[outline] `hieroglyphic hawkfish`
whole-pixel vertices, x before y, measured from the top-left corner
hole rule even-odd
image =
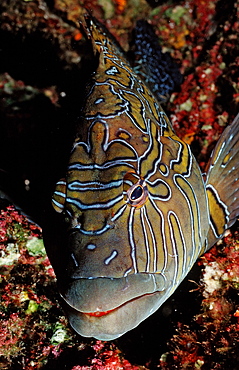
[[[176,136],[171,124],[154,95],[133,70],[122,52],[95,20],[88,16],[84,26],[98,61],[98,66],[88,87],[82,118],[78,125],[76,135],[65,178],[57,183],[52,202],[55,211],[68,218],[68,231],[63,233],[63,227],[57,226],[52,238],[45,237],[45,243],[58,279],[60,292],[64,300],[70,323],[77,332],[84,336],[107,340],[115,339],[136,326],[159,308],[174,291],[185,277],[200,254],[212,246],[235,221],[239,211],[239,159],[239,116],[225,130],[212,154],[204,180],[189,146]]]

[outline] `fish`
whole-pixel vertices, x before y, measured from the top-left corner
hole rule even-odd
[[[132,67],[122,50],[92,16],[87,14],[82,24],[99,63],[87,87],[84,107],[79,121],[76,126],[76,134],[70,155],[65,177],[58,181],[52,199],[51,237],[43,232],[45,246],[57,276],[59,291],[63,301],[63,306],[73,329],[82,336],[107,341],[116,339],[137,326],[156,311],[172,294],[186,276],[198,258],[221,238],[226,230],[236,221],[239,211],[239,116],[224,130],[210,158],[205,175],[201,171],[189,145],[177,136],[170,121],[153,92]]]
[[[141,19],[136,22],[136,25],[133,31],[133,38],[130,46],[133,51],[133,55],[131,59],[131,64],[134,70],[141,79],[146,83],[150,90],[154,95],[158,102],[162,104],[166,102],[170,96],[172,92],[177,91],[181,85],[183,80],[183,77],[179,70],[178,66],[168,52],[163,53],[162,48],[158,41],[158,39],[152,26],[145,19]]]

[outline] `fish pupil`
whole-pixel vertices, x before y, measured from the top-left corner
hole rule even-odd
[[[131,194],[131,200],[135,200],[141,197],[143,193],[143,191],[142,187],[138,185],[133,191]]]

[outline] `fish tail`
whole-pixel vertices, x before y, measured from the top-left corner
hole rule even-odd
[[[218,240],[222,237],[226,229],[233,225],[239,215],[239,113],[232,123],[225,129],[216,146],[212,154],[207,167],[206,188],[208,197],[210,218],[210,228],[208,236],[208,241],[207,250]]]

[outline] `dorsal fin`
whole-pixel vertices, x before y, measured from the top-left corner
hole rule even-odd
[[[207,167],[206,190],[208,195],[210,216],[210,228],[208,236],[208,244],[207,248],[210,248],[215,242],[221,238],[227,228],[233,225],[239,215],[239,113],[232,123],[225,129],[216,146],[212,154]]]
[[[135,29],[133,31],[133,35],[132,46],[134,58],[133,65],[135,72],[143,79],[154,94],[160,103],[167,101],[173,91],[177,90],[183,81],[183,77],[179,70],[179,65],[174,61],[169,52],[163,53],[158,38],[151,24],[142,19],[137,21]]]

